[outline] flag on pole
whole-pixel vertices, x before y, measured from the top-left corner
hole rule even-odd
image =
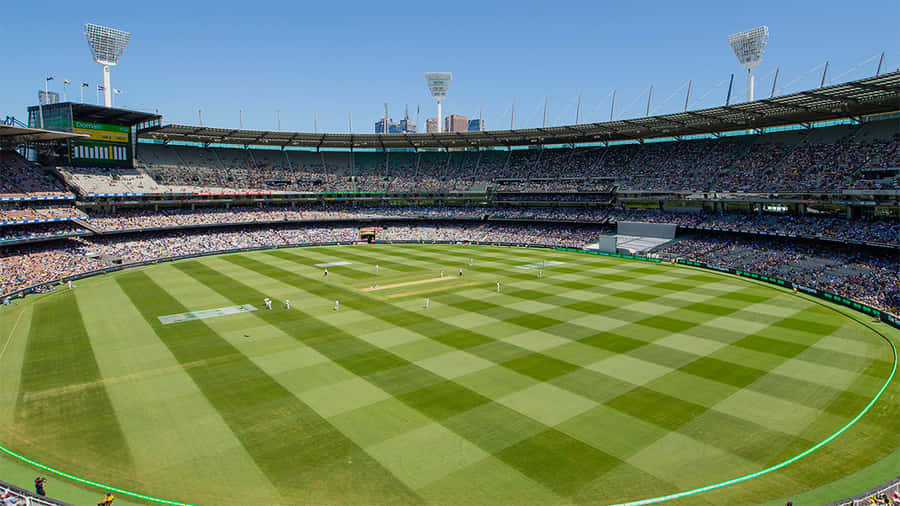
[[[89,87],[89,84],[85,82],[82,82],[81,85],[83,87]]]
[[[113,88],[113,92],[116,94],[120,94],[123,92],[119,89]]]
[[[66,79],[64,79],[64,84],[68,85],[69,83],[70,85],[70,80]]]
[[[101,85],[97,85],[97,89],[100,90],[105,90],[105,87]]]
[[[54,77],[50,76],[49,75],[46,79],[46,81],[54,80]]]

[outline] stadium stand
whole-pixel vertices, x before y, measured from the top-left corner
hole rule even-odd
[[[28,198],[73,197],[74,195],[69,191],[47,171],[26,161],[21,155],[13,151],[3,150],[0,154],[0,198]]]
[[[873,169],[900,168],[900,141],[894,121],[879,121],[860,126],[850,125],[710,139],[611,145],[607,147],[567,148],[496,151],[360,153],[350,157],[347,153],[208,148],[143,143],[138,150],[137,163],[162,189],[155,189],[149,181],[128,185],[127,174],[109,174],[110,179],[124,179],[126,186],[152,191],[373,191],[405,192],[468,191],[490,183],[498,191],[573,192],[596,187],[601,180],[630,191],[803,192],[832,192],[857,187],[895,187],[897,175],[876,179],[862,178]],[[108,192],[123,191],[110,182]],[[102,193],[95,185],[92,192]]]
[[[305,224],[299,223],[243,225],[236,228],[199,228],[87,237],[5,249],[2,257],[5,268],[0,293],[9,293],[69,276],[103,268],[114,263],[127,263],[237,249],[281,246],[291,244],[353,242],[358,239],[359,224],[349,220],[342,223],[324,224]],[[705,234],[670,244],[657,253],[667,259],[686,258],[706,263],[756,272],[839,294],[893,312],[900,312],[900,293],[896,275],[900,270],[900,255],[896,249],[887,253],[862,247],[850,249],[846,245],[824,246],[818,243],[787,238],[754,237],[748,240],[723,232]],[[535,244],[580,248],[608,230],[599,225],[559,224],[533,222],[529,224],[461,222],[444,219],[439,223],[385,223],[378,237],[383,241],[433,241]],[[138,224],[147,217],[138,215]]]
[[[897,280],[900,269],[900,254],[869,250],[864,248],[851,248],[845,245],[829,246],[802,241],[758,237],[744,238],[718,234],[705,234],[668,245],[658,252],[661,257],[672,260],[682,258],[717,266],[741,270],[792,281],[801,285],[823,290],[856,300],[895,313],[900,312],[900,285]]]
[[[105,231],[113,231],[235,223],[242,223],[399,217],[493,219],[612,224],[622,221],[635,221],[655,223],[672,223],[686,230],[701,229],[806,238],[824,239],[845,242],[863,242],[900,247],[900,223],[879,219],[852,219],[831,215],[809,215],[805,216],[745,213],[669,212],[654,210],[602,207],[554,207],[414,206],[366,206],[314,204],[308,205],[173,207],[155,209],[142,207],[117,209],[112,211],[96,208],[86,210],[91,224]]]

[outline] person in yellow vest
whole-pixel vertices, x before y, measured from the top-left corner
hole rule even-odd
[[[111,492],[107,492],[106,496],[98,504],[98,506],[110,506],[113,504],[114,498],[113,494]]]

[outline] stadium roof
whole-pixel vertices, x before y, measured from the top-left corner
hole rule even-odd
[[[605,122],[541,128],[471,132],[396,134],[305,133],[299,132],[260,131],[178,125],[169,125],[140,132],[139,137],[153,140],[221,144],[287,147],[377,149],[462,148],[573,144],[668,137],[675,137],[807,123],[900,111],[900,71],[879,76],[772,98],[699,110]]]
[[[68,139],[72,138],[87,137],[83,134],[76,134],[42,129],[3,125],[0,125],[0,146],[15,146],[23,144],[27,144]]]
[[[63,107],[70,106],[74,117],[81,121],[111,124],[116,125],[134,125],[154,120],[160,120],[161,116],[157,114],[125,109],[111,108],[95,105],[72,102],[62,102],[43,106],[46,108],[53,107]],[[36,105],[29,107],[29,111],[41,107]]]
[[[133,125],[162,118],[159,114],[149,113],[132,110],[112,108],[87,104],[76,103],[72,103],[72,107],[73,115],[80,120],[119,125]]]

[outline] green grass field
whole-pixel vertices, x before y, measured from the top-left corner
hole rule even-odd
[[[867,405],[892,371],[891,347],[872,327],[896,339],[884,326],[782,290],[695,269],[547,250],[451,246],[379,245],[276,250],[168,263],[80,281],[74,289],[39,297],[0,311],[0,435],[0,444],[38,461],[85,478],[173,500],[206,505],[271,504],[608,504],[659,496],[713,484],[767,468],[804,451],[843,427]],[[900,444],[900,392],[895,383],[857,424],[817,451],[773,473],[667,504],[753,504],[811,491],[882,460]],[[252,304],[256,311],[163,325],[158,316]],[[563,262],[543,270],[518,268],[541,261]],[[315,264],[342,261],[351,264],[330,267],[327,278]],[[273,311],[262,306],[266,296],[274,300]]]

